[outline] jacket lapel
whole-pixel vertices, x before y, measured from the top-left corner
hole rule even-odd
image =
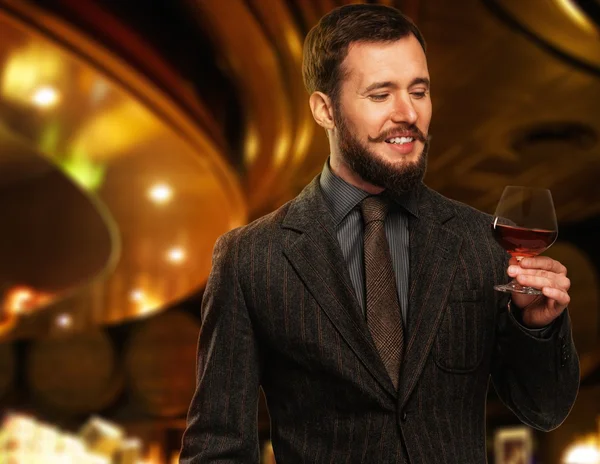
[[[411,216],[409,222],[410,240],[408,337],[406,341],[404,358],[401,370],[399,388],[399,405],[402,409],[413,390],[428,357],[440,323],[442,319],[458,263],[459,253],[463,238],[444,226],[455,214],[450,202],[423,185],[419,198],[419,218]]]
[[[289,245],[284,248],[284,253],[304,283],[336,329],[365,367],[386,391],[395,398],[396,392],[370,336],[354,291],[346,264],[338,242],[333,220],[321,193],[318,175],[292,203],[282,224],[283,229],[293,230],[299,233],[297,240],[291,240]]]

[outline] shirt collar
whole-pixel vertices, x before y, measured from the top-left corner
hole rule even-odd
[[[336,226],[365,198],[371,194],[357,187],[350,184],[332,172],[327,158],[320,176],[320,186],[327,204],[331,212]],[[416,192],[409,192],[393,200],[394,202],[402,207],[413,216],[418,217],[417,198]]]

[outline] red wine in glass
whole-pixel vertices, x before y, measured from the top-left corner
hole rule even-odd
[[[550,190],[525,187],[507,186],[504,191],[496,209],[494,220],[492,224],[492,232],[495,239],[509,254],[520,262],[524,257],[535,257],[550,247],[558,237],[558,231],[555,212]],[[542,294],[540,289],[522,286],[514,279],[506,285],[497,285],[493,288],[500,291],[533,294]]]
[[[500,224],[496,224],[493,228],[493,233],[496,240],[510,255],[519,259],[525,257],[533,257],[539,255],[552,245],[557,237],[557,230],[530,229]]]

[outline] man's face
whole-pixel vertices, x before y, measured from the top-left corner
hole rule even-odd
[[[335,129],[333,133],[341,157],[348,167],[366,182],[389,190],[393,193],[402,193],[412,189],[421,182],[425,173],[428,144],[428,133],[432,110],[429,88],[429,76],[425,54],[417,39],[412,35],[390,43],[353,43],[349,48],[348,54],[342,65],[346,76],[341,84],[338,101],[334,102]]]

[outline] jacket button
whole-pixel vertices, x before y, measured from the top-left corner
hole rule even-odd
[[[407,420],[407,413],[405,412],[403,412],[401,417],[401,421],[404,422],[408,421]]]

